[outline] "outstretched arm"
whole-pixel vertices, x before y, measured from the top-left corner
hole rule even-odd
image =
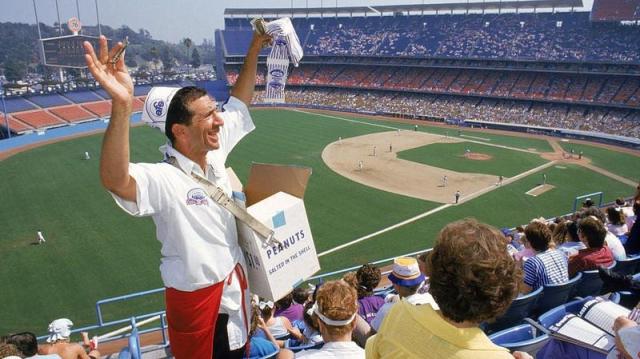
[[[133,83],[124,62],[124,56],[120,56],[119,60],[113,65],[111,61],[115,54],[123,47],[123,43],[118,43],[109,52],[106,38],[102,35],[99,40],[100,49],[98,57],[89,41],[84,43],[85,59],[88,67],[93,76],[112,98],[112,109],[110,121],[104,136],[100,161],[100,175],[102,183],[105,188],[126,200],[136,201],[136,182],[129,174],[129,118],[132,112],[133,92]]]
[[[249,106],[251,103],[255,86],[255,82],[257,70],[258,56],[265,43],[269,43],[272,38],[268,35],[262,35],[254,32],[252,41],[251,42],[242,67],[235,84],[231,91],[231,95],[237,98]]]

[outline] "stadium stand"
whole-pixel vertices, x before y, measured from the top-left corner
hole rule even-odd
[[[38,95],[26,97],[26,99],[36,104],[41,107],[46,108],[51,107],[71,104],[72,102],[61,95],[54,93],[55,94],[43,95]]]
[[[6,109],[7,113],[11,113],[35,109],[37,108],[37,106],[21,97],[14,97],[5,99]]]
[[[146,96],[151,89],[153,87],[150,85],[139,85],[134,87],[134,95],[137,96]]]
[[[82,104],[82,107],[99,117],[104,117],[108,116],[111,112],[111,101],[101,101],[99,102],[95,102]]]
[[[49,109],[50,112],[59,117],[69,122],[79,122],[94,119],[95,115],[87,111],[79,105],[71,105],[65,106],[56,107]]]
[[[12,114],[13,117],[31,126],[36,129],[43,129],[47,128],[67,125],[68,123],[62,120],[45,110],[34,110],[36,111],[31,111],[16,113]]]
[[[62,94],[71,101],[75,103],[82,103],[98,101],[102,100],[102,98],[98,96],[95,92],[91,91],[77,91],[73,92],[69,92]]]
[[[17,120],[10,115],[8,115],[9,121],[9,126],[12,132],[19,134],[32,130],[34,128],[30,126],[18,120]],[[5,123],[5,118],[3,114],[0,114],[0,122],[3,126]]]
[[[133,111],[142,111],[144,104],[145,97],[137,97],[133,102]]]
[[[98,89],[94,89],[93,91],[99,96],[104,99],[110,100],[110,97],[106,91],[100,88]]]
[[[597,108],[575,105],[538,103],[530,101],[517,101],[487,98],[383,91],[318,88],[299,88],[286,91],[286,97],[288,104],[321,108],[331,108],[343,111],[373,113],[397,116],[445,121],[455,119],[471,119],[492,122],[518,124],[589,131],[635,137],[640,136],[640,113],[633,109]],[[262,92],[258,90],[256,100],[260,103]]]
[[[588,12],[569,13],[471,14],[465,15],[383,16],[350,19],[332,18],[295,19],[294,23],[301,39],[305,39],[304,50],[307,55],[334,56],[391,56],[460,58],[571,61],[614,61],[636,63],[640,61],[640,42],[637,36],[637,28],[616,23],[591,23]],[[248,21],[223,32],[228,57],[244,54],[250,35]],[[236,24],[243,21],[235,18]]]
[[[638,83],[636,78],[622,76],[578,75],[559,73],[550,73],[477,70],[470,69],[411,68],[395,66],[376,67],[370,66],[361,66],[305,65],[293,70],[290,85],[323,86],[376,89],[398,89],[415,90],[428,93],[441,93],[530,100],[542,100],[558,102],[597,104],[611,106],[622,105],[633,107],[632,103],[627,103],[631,94],[637,90]],[[229,69],[227,79],[233,84],[237,75],[237,69]],[[614,98],[626,100],[615,103]]]
[[[605,21],[628,20],[640,20],[640,1],[636,0],[595,0],[593,4],[591,15],[591,19],[595,21]]]

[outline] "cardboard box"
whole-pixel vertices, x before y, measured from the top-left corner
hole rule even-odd
[[[237,221],[239,242],[245,257],[251,292],[269,300],[275,301],[283,297],[302,282],[317,272],[320,267],[303,200],[305,190],[312,169],[303,167],[253,163],[245,190],[247,211],[262,223],[274,230],[276,238],[281,244],[267,245],[263,239],[242,222]]]

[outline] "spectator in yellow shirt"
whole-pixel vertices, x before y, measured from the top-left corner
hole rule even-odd
[[[378,333],[366,342],[366,358],[419,358],[502,359],[513,358],[509,351],[492,343],[477,325],[482,322],[492,319],[504,313],[518,293],[518,284],[522,279],[521,270],[508,254],[503,235],[496,229],[472,219],[466,219],[448,224],[440,233],[427,261],[428,275],[430,279],[430,291],[440,308],[439,312],[428,305],[416,306],[403,302],[397,304],[392,308],[382,324]],[[525,353],[517,353],[516,357],[523,358],[530,357]]]

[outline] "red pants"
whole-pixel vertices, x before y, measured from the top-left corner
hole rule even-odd
[[[169,336],[173,355],[177,359],[211,359],[213,354],[213,339],[224,286],[224,280],[211,286],[191,292],[180,291],[172,288],[166,288],[165,294]]]
[[[223,281],[201,289],[191,292],[180,291],[172,288],[165,288],[166,313],[172,353],[176,359],[213,359],[215,330],[225,283],[230,284],[236,277],[242,290],[242,306],[245,328],[248,332],[247,312],[244,304],[246,291],[248,286],[244,272],[241,265],[237,264],[232,273]],[[217,355],[227,356],[229,348],[217,348]],[[218,339],[226,342],[226,327],[222,321],[219,330],[224,330],[223,337]]]

